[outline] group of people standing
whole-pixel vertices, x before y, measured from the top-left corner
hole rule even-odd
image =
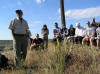
[[[10,24],[9,28],[11,31],[13,38],[14,56],[15,54],[14,61],[15,66],[20,66],[25,60],[27,53],[27,49],[29,44],[31,49],[35,49],[37,50],[39,48],[44,49],[48,48],[48,41],[49,29],[48,29],[46,24],[44,25],[43,26],[42,31],[41,29],[42,38],[39,38],[39,34],[37,34],[35,35],[35,39],[30,38],[31,34],[31,32],[30,32],[28,24],[26,20],[22,18],[23,14],[22,10],[16,10],[16,12],[17,18],[13,19]],[[58,23],[55,23],[55,29],[53,31],[54,36],[53,41],[56,42],[57,42],[57,40],[60,42],[62,42],[62,40],[67,41],[65,40],[70,40],[76,43],[79,42],[83,44],[84,46],[88,40],[89,41],[91,46],[95,45],[94,44],[94,40],[97,40],[97,46],[100,47],[100,25],[99,23],[97,27],[97,22],[96,24],[95,20],[94,18],[91,24],[89,21],[87,22],[86,23],[87,28],[85,29],[82,27],[81,27],[80,23],[76,23],[76,30],[73,26],[72,24],[68,30],[64,24],[62,26],[62,30],[58,25]],[[30,45],[29,43],[30,41]]]

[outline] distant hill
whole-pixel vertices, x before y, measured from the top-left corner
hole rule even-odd
[[[13,48],[13,41],[11,40],[0,40],[0,51],[8,50],[12,50]]]
[[[0,40],[0,51],[11,50],[13,49],[13,40]],[[50,43],[52,40],[53,39],[49,39]]]

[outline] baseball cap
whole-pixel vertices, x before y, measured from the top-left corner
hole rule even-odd
[[[76,23],[76,26],[80,26],[80,23]]]

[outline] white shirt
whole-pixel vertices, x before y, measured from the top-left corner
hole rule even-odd
[[[79,36],[84,37],[85,35],[85,29],[81,27],[80,29],[78,28],[76,28],[75,32],[75,36]]]
[[[90,27],[86,28],[86,32],[85,30],[86,33],[85,34],[89,36],[89,37],[94,34],[95,34],[95,29],[93,27]]]
[[[100,40],[100,28],[99,26],[96,30],[97,36]]]
[[[9,28],[9,29],[13,30],[15,34],[26,34],[28,29],[29,29],[27,22],[23,19],[22,18],[22,22],[20,19],[16,18],[15,19],[11,21]]]

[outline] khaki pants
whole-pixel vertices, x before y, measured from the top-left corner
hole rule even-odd
[[[15,66],[19,66],[23,65],[23,61],[24,62],[26,58],[27,52],[28,41],[26,36],[14,36],[13,45],[14,43],[14,62]]]

